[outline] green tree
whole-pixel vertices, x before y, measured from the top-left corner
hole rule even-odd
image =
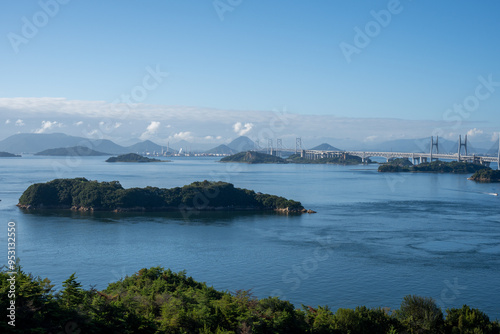
[[[54,297],[53,292],[53,286],[48,278],[43,279],[24,272],[17,261],[15,268],[11,269],[4,267],[0,269],[0,309],[7,310],[11,305],[11,300],[15,300],[15,327],[8,325],[9,318],[2,319],[0,322],[0,332],[5,333],[45,333],[49,331],[57,332],[67,317],[67,313],[59,308],[57,301]],[[11,285],[15,281],[13,285],[15,289],[13,292]]]
[[[411,333],[442,333],[444,324],[443,313],[432,298],[422,297],[414,295],[409,295],[404,297],[400,309],[396,311],[396,316],[407,329]]]
[[[319,305],[316,309],[309,306],[301,305],[305,313],[305,320],[312,334],[319,334],[340,333],[340,331],[335,329],[335,321],[333,312],[329,308],[328,306],[323,307]]]
[[[76,281],[76,273],[73,273],[68,279],[63,282],[63,288],[61,295],[61,301],[64,307],[71,309],[76,309],[80,305],[81,305],[85,295],[84,291],[80,283]]]
[[[471,308],[464,304],[463,307],[458,309],[456,308],[446,310],[445,328],[447,333],[456,334],[475,334],[479,333],[488,334],[499,333],[499,328],[495,324],[490,322],[489,317],[481,311],[477,309]]]

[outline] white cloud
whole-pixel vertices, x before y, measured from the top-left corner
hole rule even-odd
[[[5,122],[5,124],[10,124],[11,123],[10,119],[7,119]]]
[[[482,130],[475,128],[470,130],[467,133],[467,134],[469,137],[473,137],[477,135],[480,135],[484,133]]]
[[[217,136],[216,139],[218,140],[220,140],[224,137],[220,136]]]
[[[144,140],[148,138],[157,133],[161,124],[161,122],[155,121],[151,121],[151,122],[146,129],[146,131],[145,132],[141,134],[140,139]]]
[[[62,123],[61,123],[54,121],[55,122],[47,121],[42,121],[42,125],[41,128],[38,129],[33,132],[40,134],[52,129],[55,127],[62,127]]]
[[[24,126],[25,124],[23,120],[19,119],[15,122],[16,127],[17,126]]]
[[[240,122],[238,122],[233,125],[233,129],[235,133],[236,133],[240,136],[242,136],[246,134],[251,131],[254,125],[253,123],[245,123],[244,125]]]
[[[378,138],[378,136],[374,135],[373,136],[369,136],[364,139],[365,142],[372,142]]]
[[[96,129],[93,130],[88,132],[89,131],[86,131],[84,132],[86,136],[91,138],[94,137],[100,137],[98,136],[103,134],[98,130]]]
[[[100,121],[99,124],[99,129],[103,132],[108,134],[113,132],[115,130],[122,126],[122,123],[120,122],[115,122],[111,121],[107,120],[109,121]]]
[[[147,132],[153,134],[157,132],[159,128],[161,123],[157,121],[152,121],[148,127],[147,128]]]
[[[85,123],[82,121],[77,121],[79,122],[75,122],[74,125],[79,126],[83,125]]]
[[[215,138],[213,136],[207,135],[209,136],[205,136],[204,139],[207,140],[212,140]]]
[[[192,132],[188,131],[183,131],[185,132],[180,132],[175,134],[171,136],[172,139],[183,140],[184,140],[188,141],[193,139],[194,138],[192,134]]]

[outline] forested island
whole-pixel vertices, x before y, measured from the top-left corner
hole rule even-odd
[[[284,212],[304,212],[315,213],[311,210],[305,210],[301,203],[296,201],[277,196],[234,187],[232,183],[202,181],[179,187],[169,189],[153,187],[124,189],[118,181],[105,182],[91,181],[84,178],[76,178],[72,179],[56,179],[48,182],[30,185],[20,198],[17,206],[23,209],[68,209],[80,211],[112,211],[116,212],[133,211],[173,211],[196,210],[224,210],[228,211],[247,210],[259,211],[268,210]]]
[[[83,288],[75,273],[63,282],[61,292],[54,292],[54,286],[49,279],[26,273],[18,264],[0,269],[0,289],[5,297],[11,287],[11,272],[15,272],[16,291],[14,316],[8,311],[11,305],[8,297],[0,298],[0,308],[7,311],[7,316],[0,324],[0,332],[5,333],[140,333],[148,334],[165,333],[241,334],[246,333],[303,334],[339,334],[434,333],[450,334],[467,333],[500,334],[499,320],[491,321],[487,315],[478,309],[465,305],[459,308],[448,308],[445,315],[432,298],[410,295],[404,297],[398,309],[358,307],[354,309],[340,308],[334,312],[327,306],[314,307],[305,305],[298,309],[291,303],[278,297],[255,298],[249,290],[238,290],[234,293],[217,290],[186,275],[185,270],[178,273],[159,267],[146,268],[109,285],[102,292],[91,286],[87,289]]]
[[[96,151],[84,146],[77,146],[73,147],[49,149],[37,153],[34,155],[45,156],[103,156],[111,154]]]
[[[434,161],[430,163],[422,163],[417,165],[413,165],[406,159],[394,159],[393,161],[383,164],[378,167],[378,172],[415,172],[438,173],[470,174],[474,173],[481,170],[487,170],[491,168],[482,165],[465,162],[458,162],[454,161],[450,162],[440,161]],[[407,160],[410,164],[408,164],[403,160]]]
[[[287,161],[291,163],[304,164],[329,164],[352,165],[357,165],[362,163],[362,158],[354,156],[348,154],[344,154],[340,156],[332,157],[328,157],[316,159],[309,159],[301,157],[300,154],[293,154],[287,158]],[[368,162],[372,162],[369,160],[368,158]]]
[[[16,155],[11,153],[5,152],[0,152],[0,157],[21,157],[21,155]]]
[[[220,160],[220,162],[229,162],[240,163],[257,164],[269,163],[276,164],[283,164],[288,162],[283,158],[267,154],[251,151],[246,152],[240,152],[236,154],[225,157]]]
[[[347,165],[360,164],[362,163],[362,159],[356,156],[347,155],[347,154],[337,157],[322,158],[314,160],[300,157],[300,154],[293,154],[286,159],[273,155],[251,151],[242,152],[222,158],[220,161],[223,162],[244,163],[255,164],[285,164],[289,163],[304,164],[340,164]]]
[[[500,170],[484,169],[477,171],[468,179],[473,181],[489,183],[490,182],[500,182]]]
[[[141,155],[133,153],[128,153],[130,154],[126,154],[120,155],[116,157],[111,157],[106,160],[106,162],[111,162],[109,163],[118,162],[122,162],[139,163],[160,162],[169,162],[166,160],[162,160],[151,158],[145,157]]]

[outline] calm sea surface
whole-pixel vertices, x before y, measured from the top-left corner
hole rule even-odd
[[[5,255],[1,263],[6,263],[7,245],[7,222],[15,221],[17,229],[17,253],[25,271],[50,279],[58,286],[74,272],[86,288],[92,283],[102,290],[108,284],[145,267],[160,266],[177,271],[186,270],[188,275],[222,290],[251,289],[257,297],[278,295],[291,301],[298,307],[302,304],[314,306],[327,304],[333,309],[360,305],[398,308],[404,295],[412,294],[433,297],[442,308],[459,307],[466,303],[485,312],[493,319],[500,317],[500,198],[490,193],[500,193],[500,184],[476,184],[463,175],[407,174],[379,174],[376,166],[222,164],[211,158],[180,158],[165,164],[108,164],[103,157],[77,159],[28,157],[2,158],[0,164],[0,248]],[[156,186],[169,188],[207,179],[232,182],[235,186],[283,196],[299,201],[307,208],[319,213],[287,216],[270,213],[208,213],[188,215],[174,214],[130,214],[49,212],[41,214],[24,214],[15,205],[24,190],[32,183],[48,181],[60,177],[82,177],[102,181],[119,180],[124,187]]]

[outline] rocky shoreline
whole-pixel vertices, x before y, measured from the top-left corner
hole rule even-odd
[[[496,170],[488,169],[489,170],[484,170],[478,171],[468,178],[470,180],[483,183],[496,183],[500,182],[500,171]]]
[[[17,204],[16,206],[26,211],[47,210],[66,210],[82,212],[96,212],[94,211],[122,213],[123,212],[167,212],[190,211],[257,211],[275,211],[281,213],[309,213],[307,214],[316,213],[316,211],[309,209],[274,208],[264,208],[264,209],[253,207],[175,207],[164,207],[150,208],[142,207],[118,208],[111,210],[104,208],[99,208],[79,206],[47,206],[43,205],[37,206],[31,205]]]

